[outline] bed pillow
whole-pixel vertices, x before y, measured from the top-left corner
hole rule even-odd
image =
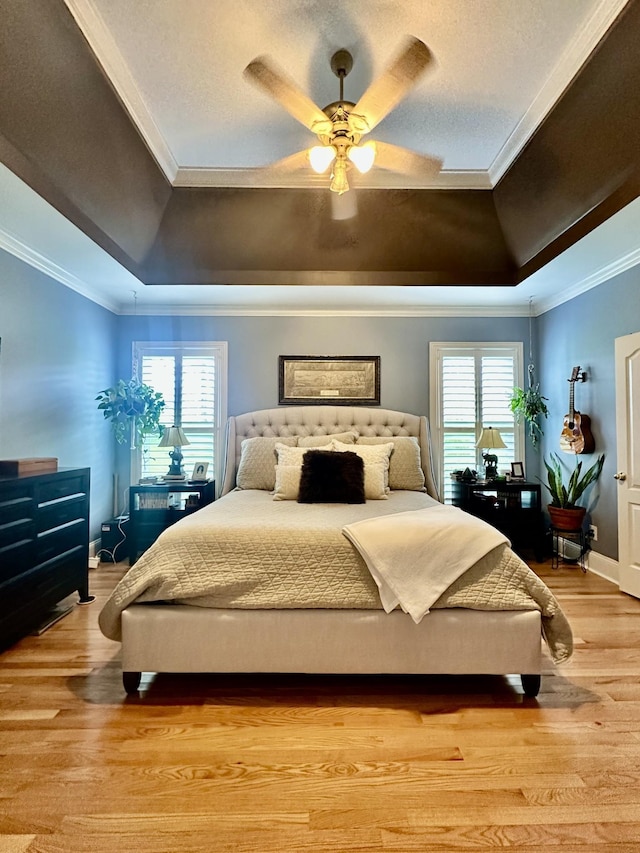
[[[365,503],[364,476],[364,463],[362,457],[351,451],[341,452],[330,450],[312,450],[304,454],[299,485],[299,494],[297,499],[299,503],[334,503],[357,504]]]
[[[425,476],[421,464],[420,447],[417,438],[410,436],[378,437],[360,436],[357,441],[357,445],[378,445],[392,442],[394,447],[390,458],[389,471],[389,489],[394,490],[408,490],[425,492]]]
[[[350,445],[334,440],[331,445],[331,449],[341,452],[351,451],[362,457],[364,464],[364,476],[365,496],[367,500],[374,500],[387,499],[389,460],[393,447],[391,442],[375,445]]]
[[[277,465],[275,469],[274,500],[297,500],[298,496],[302,465],[304,454],[308,452],[310,448],[286,445],[282,443],[276,443],[275,450],[277,457]]]
[[[298,442],[298,447],[323,447],[330,444],[332,440],[337,440],[346,443],[351,444],[355,443],[359,433],[356,431],[350,431],[348,432],[324,435],[313,435],[299,437]]]
[[[252,437],[243,440],[241,444],[241,456],[236,477],[236,486],[241,489],[255,489],[271,491],[275,488],[275,472],[277,461],[277,457],[275,448],[278,443],[285,445],[293,446],[297,444],[297,437],[276,437]]]

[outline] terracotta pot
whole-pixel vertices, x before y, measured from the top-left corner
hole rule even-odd
[[[552,526],[557,529],[568,531],[577,531],[581,530],[586,512],[586,508],[582,507],[565,508],[548,505],[548,510]]]

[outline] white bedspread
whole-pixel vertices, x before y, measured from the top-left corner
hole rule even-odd
[[[499,545],[510,544],[508,539],[491,525],[452,506],[435,505],[424,509],[399,513],[392,516],[366,519],[344,526],[342,531],[359,551],[379,589],[381,603],[387,614],[399,605],[418,624],[447,588],[477,562]]]
[[[304,608],[381,609],[380,595],[366,563],[353,543],[341,532],[344,527],[369,519],[381,519],[438,505],[430,496],[419,492],[392,492],[387,500],[355,505],[308,505],[290,501],[275,501],[268,492],[248,490],[232,492],[169,527],[120,580],[99,615],[100,628],[107,637],[120,639],[122,610],[132,603],[168,601],[203,607],[253,609],[278,608],[299,609]],[[571,655],[572,633],[557,601],[543,582],[507,545],[495,547],[452,583],[432,607],[456,607],[486,610],[538,610],[542,613],[543,631],[555,661],[565,660]]]

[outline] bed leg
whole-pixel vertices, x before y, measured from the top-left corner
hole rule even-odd
[[[521,680],[524,693],[527,698],[535,698],[539,692],[541,684],[541,678],[540,674],[521,674]]]
[[[122,676],[123,684],[126,694],[131,695],[137,693],[141,680],[141,672],[131,671],[123,671]]]

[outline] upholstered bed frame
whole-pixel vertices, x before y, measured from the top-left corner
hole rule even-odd
[[[405,613],[364,610],[249,610],[207,609],[182,605],[131,605],[122,613],[122,660],[124,685],[127,692],[137,691],[142,672],[247,672],[459,674],[520,674],[525,695],[536,696],[540,686],[541,652],[541,617],[538,611],[479,611],[463,609],[435,609],[417,625]],[[226,460],[221,496],[233,489],[243,439],[255,436],[321,435],[339,433],[355,427],[362,436],[415,436],[419,441],[427,491],[438,498],[427,421],[425,417],[377,408],[317,406],[293,406],[256,411],[230,418],[227,425]]]

